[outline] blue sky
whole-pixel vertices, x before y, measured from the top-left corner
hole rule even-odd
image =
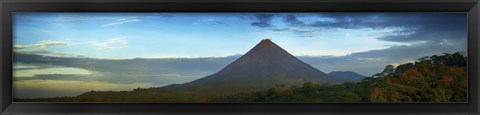
[[[128,58],[203,57],[221,57],[245,53],[262,39],[269,38],[292,54],[298,56],[343,56],[358,52],[383,49],[390,47],[413,44],[402,42],[378,39],[408,29],[402,26],[378,28],[364,27],[353,28],[338,26],[339,27],[306,25],[309,23],[336,23],[341,21],[335,17],[322,16],[322,13],[296,13],[292,14],[276,13],[259,14],[255,13],[240,13],[234,14],[220,13],[103,13],[15,13],[14,38],[17,52],[56,56],[82,56],[96,58],[124,59]],[[375,16],[371,16],[369,20],[376,21]],[[293,22],[291,16],[295,16]]]

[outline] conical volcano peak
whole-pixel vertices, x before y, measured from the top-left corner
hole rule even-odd
[[[263,40],[259,43],[262,44],[262,43],[265,44],[272,44],[273,43],[270,38],[265,38],[267,39],[261,39]]]
[[[281,48],[273,42],[272,41],[270,38],[265,38],[267,39],[262,39],[261,42],[256,45],[252,50],[255,49],[266,49],[264,48],[271,49],[280,49],[284,50]]]
[[[222,71],[218,72],[222,74],[225,73],[233,73],[229,71],[244,71],[245,73],[249,73],[252,71],[263,73],[262,72],[271,74],[279,72],[293,71],[298,72],[306,70],[310,70],[320,74],[321,77],[324,74],[307,64],[298,59],[276,44],[269,39],[264,39],[244,55],[235,61],[225,67]],[[301,68],[303,70],[297,70]],[[266,69],[269,71],[264,71]]]
[[[264,39],[245,54],[216,73],[200,79],[191,82],[176,86],[169,86],[172,88],[177,88],[197,94],[195,95],[208,96],[214,94],[220,94],[224,95],[233,94],[240,92],[247,92],[263,90],[274,87],[279,84],[290,85],[300,85],[307,82],[316,83],[338,83],[342,81],[335,78],[301,61],[276,44],[270,39]]]

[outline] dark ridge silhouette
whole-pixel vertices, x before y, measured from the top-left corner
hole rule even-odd
[[[276,86],[277,85],[283,84],[287,86],[294,85],[299,85],[307,82],[318,83],[339,83],[344,81],[333,77],[301,61],[274,43],[269,39],[264,39],[247,53],[218,72],[208,76],[183,84],[176,84],[163,87],[168,90],[177,90],[187,92],[192,94],[192,96],[202,96],[225,95],[242,92],[248,92],[268,89]]]

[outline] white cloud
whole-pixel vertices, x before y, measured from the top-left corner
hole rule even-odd
[[[71,44],[68,42],[60,41],[46,40],[42,40],[44,41],[40,41],[34,44],[28,45],[14,45],[13,47],[16,49],[22,49],[36,47],[41,47],[54,46],[67,45]]]
[[[80,44],[86,44],[91,45],[97,47],[97,49],[102,50],[111,50],[115,49],[126,48],[128,47],[126,38],[110,38],[112,39],[108,39],[102,42],[96,41],[91,41],[83,43]]]
[[[204,23],[212,25],[220,25],[231,26],[229,25],[228,24],[221,21],[213,18],[210,18],[208,19],[199,20],[193,23],[195,25],[199,24]]]
[[[127,40],[124,38],[110,38],[112,39],[108,39],[105,41],[110,42],[124,42]]]
[[[72,16],[62,16],[56,19],[56,22],[65,23],[72,23],[70,22],[77,23],[90,22],[94,22],[107,23],[100,26],[104,27],[123,24],[128,23],[142,21],[137,17],[121,17],[103,16],[85,16],[77,15],[79,16],[74,15]]]
[[[14,50],[15,49],[19,49],[28,48],[31,46],[21,45],[13,45]]]
[[[62,16],[56,19],[57,22],[78,22],[93,21],[111,20],[113,19],[110,17],[97,17],[91,16],[93,17],[89,16]]]
[[[14,45],[13,47],[16,49],[22,49],[33,48],[40,47],[55,46],[67,45],[71,44],[68,42],[60,41],[46,40],[42,40],[44,41],[40,41],[34,44],[28,45]]]
[[[86,45],[93,46],[100,50],[111,50],[125,48],[130,47],[127,45],[127,41],[126,38],[112,38],[102,41],[91,41],[79,43],[74,43],[63,41],[45,40],[37,42],[33,44],[27,45],[14,45],[13,47],[16,53],[30,54],[43,55],[52,56],[73,57],[79,56],[78,54],[58,51],[56,51],[48,48],[51,46],[67,46],[82,45]]]
[[[38,46],[42,47],[49,46],[56,46],[63,45],[67,45],[71,44],[69,42],[59,41],[45,40],[44,41],[40,41],[35,44],[34,46]]]
[[[48,49],[49,46],[62,46],[69,45],[72,43],[62,41],[44,40],[45,41],[40,41],[34,44],[28,45],[14,45],[13,47],[15,52],[19,53],[30,54],[44,55],[53,56],[63,56],[67,57],[78,56],[77,54],[57,51],[56,51]]]
[[[128,17],[124,18],[121,18],[116,20],[117,22],[124,21],[128,20],[137,19],[137,17]]]
[[[128,23],[142,21],[136,17],[126,17],[128,18],[124,18],[118,19],[110,23],[102,25],[102,27],[105,27],[110,26],[123,24]]]

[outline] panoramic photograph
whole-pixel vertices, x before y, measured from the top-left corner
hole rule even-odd
[[[60,13],[18,12],[13,14],[13,102],[86,102],[195,103],[388,103],[468,103],[467,46],[467,14],[451,12],[439,13],[415,12],[398,12],[394,13],[368,12],[268,13],[100,13]]]

